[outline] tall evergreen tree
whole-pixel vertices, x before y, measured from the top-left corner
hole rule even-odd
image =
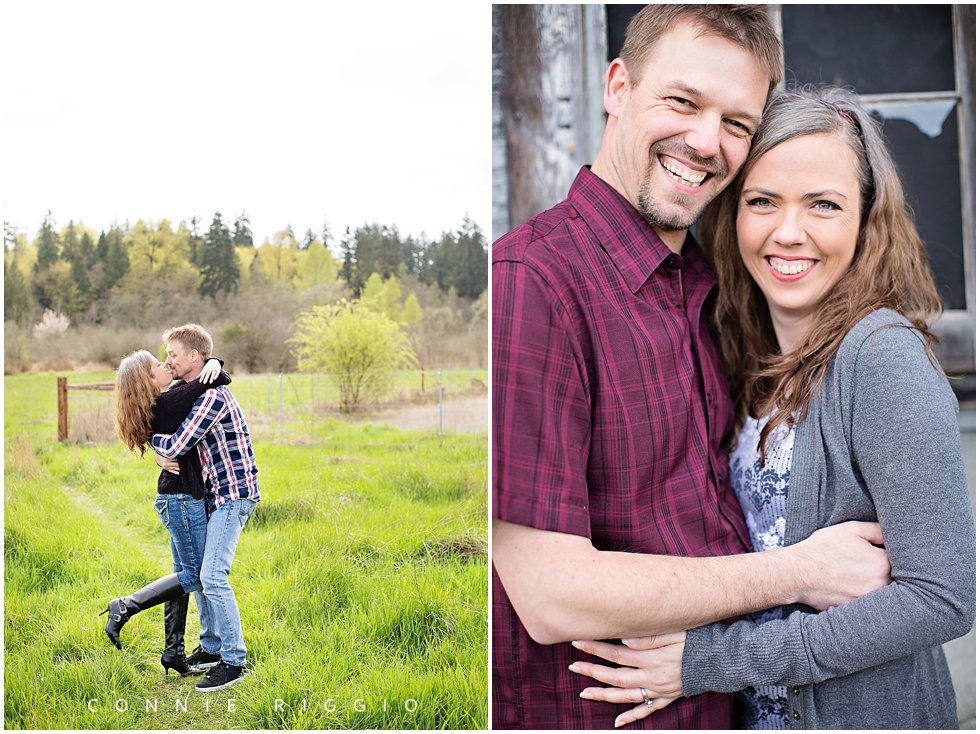
[[[377,273],[384,279],[400,274],[405,268],[401,242],[397,228],[374,223],[365,225],[357,229],[354,236],[355,246],[353,261],[352,278],[348,282],[355,296],[359,295],[368,279],[373,273]]]
[[[5,229],[4,276],[4,318],[8,321],[14,321],[22,325],[26,324],[29,319],[32,309],[31,298],[26,281],[19,265],[19,251],[16,246],[16,238],[14,234],[14,241],[10,243]],[[13,248],[11,252],[6,252],[9,247]]]
[[[299,248],[301,251],[305,251],[309,249],[310,245],[316,242],[316,236],[310,227],[308,228],[301,243]]]
[[[129,256],[124,241],[124,233],[116,227],[112,227],[106,236],[106,250],[104,259],[106,279],[106,288],[110,289],[124,277],[130,268]]]
[[[486,290],[488,278],[488,248],[486,240],[478,225],[468,217],[464,217],[462,225],[458,231],[457,244],[452,269],[454,281],[452,285],[462,297],[476,299]]]
[[[247,214],[243,211],[235,221],[234,226],[233,244],[236,246],[245,246],[254,247],[253,233],[250,228],[250,222]]]
[[[438,242],[434,243],[428,248],[426,269],[423,280],[428,283],[435,283],[444,293],[454,288],[458,295],[466,298],[475,299],[486,289],[488,272],[487,263],[487,243],[479,227],[466,216],[460,228],[453,232],[444,233]]]
[[[354,238],[349,227],[347,227],[344,236],[341,241],[342,264],[340,273],[344,281],[353,289],[353,285],[352,281],[354,272],[355,242]],[[354,295],[355,298],[359,296],[359,289]]]
[[[71,221],[63,234],[62,258],[70,265],[71,276],[75,286],[75,296],[69,304],[69,310],[67,314],[74,322],[78,322],[81,316],[86,312],[94,297],[94,287],[91,276],[95,258],[95,246],[88,232],[83,231],[80,237],[74,225]]]
[[[108,238],[104,230],[100,234],[95,249],[95,258],[97,262],[103,263],[106,261],[108,252]]]
[[[201,282],[199,288],[199,293],[215,298],[220,295],[237,291],[240,274],[240,270],[231,234],[223,222],[220,212],[216,212],[204,241],[200,261]]]
[[[196,214],[191,217],[190,221],[188,242],[191,262],[196,268],[200,269],[203,264],[204,239],[200,233],[200,219]]]
[[[56,262],[60,257],[59,239],[49,210],[44,220],[36,238],[37,256],[34,267],[35,273],[45,269]]]
[[[419,275],[422,271],[424,265],[425,249],[425,233],[418,239],[410,236],[403,241],[402,248],[403,258],[406,264],[407,272],[414,275]]]
[[[50,210],[45,217],[35,241],[37,255],[33,268],[32,289],[38,304],[45,309],[54,307],[58,294],[57,279],[47,277],[49,273],[60,261],[60,246],[58,234],[55,230]]]
[[[95,244],[90,233],[87,231],[83,231],[79,244],[79,254],[82,260],[89,266],[94,262],[95,250]]]
[[[15,248],[17,239],[17,234],[16,227],[8,221],[4,219],[4,247],[5,251],[11,250]]]

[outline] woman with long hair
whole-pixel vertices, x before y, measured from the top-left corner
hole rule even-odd
[[[200,568],[204,553],[207,520],[204,482],[198,452],[192,451],[178,459],[176,471],[163,469],[159,475],[155,508],[170,533],[174,572],[158,579],[127,596],[110,601],[103,614],[108,614],[105,631],[114,645],[121,650],[119,631],[134,614],[159,604],[164,603],[165,646],[161,661],[166,673],[173,669],[182,675],[201,671],[200,667],[189,664],[185,655],[184,638],[189,592],[194,592],[201,621],[201,638],[210,634],[207,606],[201,593]],[[128,449],[143,456],[153,433],[174,433],[205,390],[230,383],[231,377],[222,370],[218,359],[210,359],[197,380],[171,385],[173,378],[168,367],[147,351],[137,351],[123,359],[117,371],[115,399],[115,420],[117,433]]]
[[[616,726],[633,722],[681,697],[708,691],[737,692],[744,728],[957,728],[955,695],[941,645],[970,631],[975,615],[975,534],[959,438],[956,399],[931,349],[935,339],[929,328],[942,305],[896,169],[877,122],[860,105],[855,94],[839,88],[806,88],[773,95],[740,176],[706,210],[700,232],[720,281],[714,317],[733,390],[737,423],[730,458],[730,477],[746,518],[754,552],[797,543],[819,528],[849,520],[879,521],[891,563],[892,583],[849,604],[819,612],[801,605],[763,611],[730,625],[719,624],[613,645],[597,642],[574,643],[578,648],[624,666],[617,669],[582,662],[573,669],[614,687],[584,689],[583,698],[640,705],[619,716]]]

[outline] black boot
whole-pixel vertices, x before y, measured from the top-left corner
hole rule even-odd
[[[119,637],[119,633],[129,618],[141,611],[179,597],[185,594],[176,574],[170,574],[158,579],[128,596],[110,601],[106,609],[100,615],[108,613],[108,618],[105,628],[106,635],[118,649],[122,649]]]
[[[184,643],[184,635],[189,599],[189,595],[185,594],[175,600],[167,601],[164,606],[165,633],[166,637],[165,648],[161,657],[161,663],[167,674],[172,667],[181,676],[189,675],[191,671],[186,661]]]

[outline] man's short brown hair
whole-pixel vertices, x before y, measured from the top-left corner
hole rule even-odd
[[[680,22],[689,22],[702,33],[723,38],[752,53],[766,70],[769,77],[769,93],[775,88],[782,78],[782,57],[781,44],[769,19],[766,5],[646,5],[632,18],[627,28],[626,37],[620,56],[628,72],[631,84],[640,83],[650,52],[657,42]]]
[[[213,346],[213,340],[209,333],[202,327],[196,324],[186,324],[182,326],[172,328],[163,334],[164,342],[179,341],[188,351],[197,350],[204,361],[211,357]]]

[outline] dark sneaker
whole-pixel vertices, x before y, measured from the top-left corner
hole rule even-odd
[[[220,654],[214,654],[206,652],[198,645],[193,653],[185,659],[189,672],[194,673],[201,673],[217,665],[221,660]]]
[[[228,687],[237,683],[249,674],[244,666],[238,666],[230,665],[223,662],[212,668],[202,680],[197,683],[195,687],[197,691],[206,692],[218,690]]]

